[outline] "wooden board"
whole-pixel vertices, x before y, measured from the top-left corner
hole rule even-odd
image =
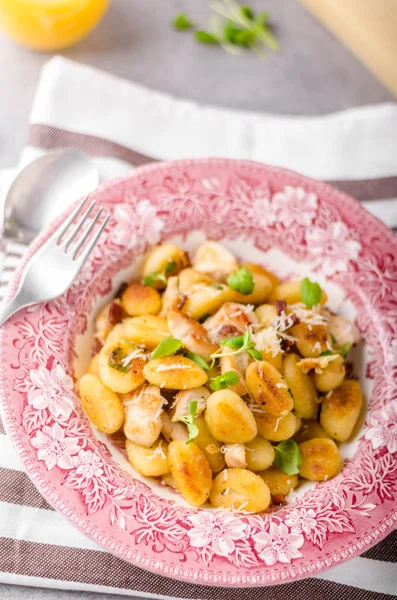
[[[397,0],[298,0],[305,7],[346,46],[356,55],[381,83],[397,96]]]

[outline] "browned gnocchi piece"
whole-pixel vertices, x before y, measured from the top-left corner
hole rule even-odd
[[[315,438],[331,438],[324,430],[318,421],[314,420],[302,420],[300,428],[294,436],[295,441],[299,444],[305,441]]]
[[[300,427],[301,420],[298,416],[291,412],[282,417],[276,417],[269,413],[259,412],[255,412],[255,419],[257,424],[258,432],[264,439],[274,442],[279,442],[293,437]]]
[[[296,338],[296,345],[301,355],[306,358],[312,358],[319,357],[324,352],[331,348],[331,337],[326,326],[327,325],[310,325],[302,322],[292,327],[290,331],[292,336]]]
[[[272,321],[278,316],[278,312],[275,306],[271,304],[262,304],[257,307],[254,311],[259,323],[266,327],[269,327]]]
[[[330,439],[320,438],[314,438],[299,444],[299,449],[301,457],[301,462],[299,470],[299,475],[304,478],[315,481],[322,481],[330,479],[338,474],[342,467],[342,461],[337,447],[334,441]]]
[[[225,468],[225,459],[224,454],[221,450],[223,444],[214,438],[210,433],[204,418],[203,415],[195,418],[194,422],[198,429],[198,434],[194,441],[202,451],[210,464],[210,467],[213,473],[217,473]]]
[[[321,392],[328,392],[336,388],[341,385],[345,377],[346,371],[344,364],[344,359],[339,354],[333,361],[329,362],[325,369],[315,369],[314,380],[316,388]]]
[[[254,361],[248,367],[246,373],[246,383],[253,397],[262,410],[268,412],[277,417],[284,416],[293,409],[293,400],[285,380],[275,367],[265,361]]]
[[[320,422],[325,432],[338,441],[346,441],[350,436],[357,422],[362,406],[362,394],[359,382],[355,380],[346,380],[338,387],[327,394],[323,401],[320,416]]]
[[[174,244],[170,243],[164,243],[151,249],[146,256],[142,268],[142,277],[144,278],[157,273],[167,277],[175,275],[183,268],[189,264],[189,260],[186,253],[181,248]],[[154,286],[158,289],[162,290],[165,286],[163,279],[155,279]]]
[[[204,416],[207,426],[212,436],[219,441],[229,444],[240,443],[245,443],[250,441],[257,435],[257,426],[253,414],[241,397],[231,390],[226,389],[217,391],[210,395],[207,401],[207,407]]]
[[[268,277],[265,275],[257,273],[251,273],[253,281],[253,291],[249,294],[243,294],[235,292],[234,300],[241,303],[246,304],[260,304],[265,303],[272,289],[272,284]]]
[[[198,247],[193,258],[193,266],[196,271],[207,274],[218,281],[225,281],[228,275],[237,270],[237,261],[231,252],[216,242],[212,241],[207,241]]]
[[[268,487],[262,478],[247,469],[229,468],[218,474],[214,480],[210,495],[211,502],[214,507],[223,508],[229,508],[237,511],[260,512],[266,509],[270,503],[270,492]]]
[[[120,340],[125,339],[136,344],[144,346],[148,350],[153,350],[165,338],[170,336],[167,321],[165,318],[153,315],[133,317],[125,319],[122,323],[118,324],[108,336],[106,341],[106,345],[117,345]]]
[[[184,390],[199,387],[206,383],[207,379],[207,374],[195,361],[183,356],[178,355],[174,356],[167,356],[149,361],[143,368],[143,372],[144,376],[148,382],[161,388],[180,390]]]
[[[189,294],[186,302],[183,307],[183,312],[194,319],[198,320],[207,315],[211,315],[217,311],[224,303],[233,300],[236,293],[224,284],[211,284],[207,285],[203,284],[196,284]]]
[[[298,475],[289,475],[271,465],[269,468],[258,473],[269,487],[271,496],[286,496],[294,489],[298,486]]]
[[[159,292],[152,287],[144,285],[140,283],[130,283],[121,296],[121,301],[122,305],[128,315],[132,316],[155,315],[160,311],[161,303],[161,298]]]
[[[205,456],[196,443],[192,442],[188,444],[180,440],[170,442],[168,449],[168,457],[171,474],[175,482],[176,487],[184,499],[194,506],[200,506],[206,502],[209,496],[212,484],[212,474],[210,466]]]
[[[254,263],[248,262],[244,262],[240,265],[243,269],[244,267],[252,273],[260,274],[265,276],[269,279],[271,283],[273,288],[279,285],[280,281],[277,276],[260,265]]]
[[[82,407],[85,412],[92,423],[101,431],[108,434],[112,434],[119,430],[123,423],[124,419],[124,412],[122,404],[117,394],[107,387],[96,374],[87,373],[81,379],[79,385],[79,389]]]
[[[192,290],[197,285],[208,285],[213,283],[213,279],[209,276],[204,273],[201,273],[195,270],[191,267],[188,267],[181,270],[178,277],[178,283],[180,292],[183,294]]]
[[[275,450],[271,443],[259,435],[245,445],[246,452],[245,453],[247,468],[252,471],[261,471],[271,466],[275,457]]]
[[[138,473],[148,477],[158,477],[166,474],[170,472],[168,457],[168,450],[167,445],[164,440],[158,439],[152,446],[148,447],[142,446],[127,439],[126,444],[126,449],[128,460]]]
[[[274,288],[269,299],[270,303],[274,303],[278,300],[285,300],[289,304],[294,304],[299,303],[302,301],[300,289],[301,283],[300,281],[294,281],[290,282],[286,282],[280,284]],[[328,298],[324,290],[322,290],[321,295],[320,304],[325,304]]]
[[[311,419],[316,417],[318,410],[318,395],[310,377],[302,372],[298,365],[300,357],[294,353],[289,353],[284,356],[283,361],[283,376],[293,396],[294,408],[295,413],[299,416],[306,419]]]
[[[101,350],[99,357],[99,374],[101,379],[109,388],[118,393],[125,394],[141,386],[145,381],[143,370],[146,360],[146,356],[134,346],[121,342],[114,346],[105,345]]]

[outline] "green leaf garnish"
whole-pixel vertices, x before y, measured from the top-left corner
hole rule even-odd
[[[210,368],[209,364],[199,355],[191,352],[186,355],[187,357],[197,363],[204,371],[208,371]]]
[[[163,272],[159,272],[155,271],[143,277],[142,283],[147,286],[153,286],[157,281],[161,281],[162,283],[167,284],[167,278],[166,276],[177,269],[177,265],[175,261],[168,260]]]
[[[153,286],[156,281],[158,278],[158,273],[155,271],[153,271],[153,272],[143,277],[142,282],[144,285],[149,286]]]
[[[330,334],[332,342],[334,343],[332,344],[337,344],[337,341],[335,337],[331,334]]]
[[[274,465],[283,472],[289,475],[299,474],[299,467],[302,461],[298,445],[293,439],[289,439],[283,441],[276,446],[275,447],[275,454]]]
[[[324,351],[319,355],[322,356],[327,356],[331,355],[340,354],[344,359],[350,349],[350,343],[346,342],[341,348],[333,350],[334,351],[328,350]]]
[[[345,358],[350,349],[350,343],[348,342],[346,342],[342,347],[338,349],[339,354],[344,358]]]
[[[175,29],[182,31],[187,30],[193,27],[194,27],[194,23],[190,21],[185,12],[183,12],[178,15],[177,15],[173,21],[173,25]]]
[[[226,388],[230,385],[236,385],[239,381],[239,377],[236,371],[229,371],[219,376],[212,380],[210,384],[211,389],[218,391]]]
[[[254,11],[248,6],[241,6],[240,9],[241,14],[247,18],[253,20],[255,15],[254,16]]]
[[[128,373],[128,367],[123,365],[123,361],[126,357],[125,351],[120,347],[116,347],[110,354],[108,361],[109,367],[124,373]]]
[[[231,337],[223,339],[220,343],[220,345],[228,347],[232,349],[241,348],[244,344],[244,336],[238,336],[234,337]]]
[[[195,437],[199,434],[199,430],[197,426],[194,422],[198,405],[198,403],[196,400],[189,403],[189,416],[182,416],[177,419],[187,425],[189,437],[185,444],[191,443]]]
[[[166,266],[164,270],[164,275],[167,275],[177,269],[177,264],[175,261],[169,260],[168,259]]]
[[[210,287],[214,288],[219,291],[223,291],[223,287],[220,285],[215,284],[211,284]]]
[[[270,16],[268,12],[259,12],[255,17],[255,21],[258,25],[262,25],[263,26],[268,21],[269,17]]]
[[[214,35],[206,31],[202,30],[199,30],[195,32],[195,36],[197,41],[203,44],[217,44],[219,43],[218,38]]]
[[[309,278],[305,277],[301,282],[300,287],[300,291],[302,302],[309,308],[311,308],[319,303],[321,298],[321,289],[320,285],[316,282],[311,282]]]
[[[227,355],[236,355],[248,351],[252,357],[258,360],[262,360],[262,356],[260,352],[256,350],[255,345],[252,341],[249,328],[247,328],[243,336],[239,336],[227,338],[221,341],[220,344],[221,346],[225,346],[234,351],[228,352]],[[210,355],[214,365],[214,363],[216,358],[223,356],[222,351],[218,351]]]
[[[248,354],[256,360],[260,361],[264,360],[263,359],[261,352],[253,348],[247,350]]]
[[[229,275],[227,282],[230,288],[244,295],[248,295],[253,292],[254,287],[254,283],[252,274],[244,267]]]
[[[172,337],[168,337],[163,339],[154,350],[151,355],[151,359],[155,359],[175,354],[183,345],[182,341]]]

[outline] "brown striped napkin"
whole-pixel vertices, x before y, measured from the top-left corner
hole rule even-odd
[[[44,68],[32,112],[28,145],[23,152],[20,167],[45,152],[61,148],[79,149],[91,155],[103,179],[124,174],[130,169],[154,160],[211,155],[252,159],[288,167],[308,175],[327,180],[356,197],[391,227],[397,227],[397,105],[391,104],[352,110],[322,117],[294,118],[238,112],[198,106],[147,90],[139,86],[60,58],[54,58]],[[109,554],[74,528],[44,500],[23,471],[4,429],[0,426],[0,582],[69,589],[123,593],[143,598],[186,598],[198,600],[320,599],[383,600],[397,596],[397,531],[361,556],[310,579],[269,588],[228,588],[206,587],[183,583],[146,572]],[[14,243],[9,246],[0,277],[0,297],[24,250],[24,246]],[[0,174],[3,196],[16,171]]]

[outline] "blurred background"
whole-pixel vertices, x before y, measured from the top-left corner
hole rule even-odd
[[[30,24],[27,15],[34,4],[55,5],[62,13],[67,5],[89,4],[82,16],[76,8],[74,26],[77,35],[97,21],[108,4],[105,0],[0,0],[0,169],[15,164],[26,139],[29,111],[42,65],[56,53],[77,61],[94,66],[157,90],[202,103],[247,110],[297,115],[316,115],[355,106],[391,101],[393,96],[335,35],[354,46],[356,55],[375,63],[371,70],[385,81],[384,54],[392,52],[388,39],[395,30],[394,63],[397,55],[397,5],[394,0],[307,0],[302,4],[295,0],[252,0],[249,5],[256,10],[267,10],[281,49],[277,52],[269,52],[265,61],[248,51],[241,56],[232,56],[218,47],[198,44],[191,33],[176,31],[171,24],[175,16],[184,10],[195,22],[207,25],[210,11],[206,0],[112,0],[103,19],[92,33],[75,45],[57,52],[29,50],[10,40],[1,30],[6,26],[15,35],[24,36],[33,44],[40,43],[40,33],[29,32]],[[386,75],[390,87],[397,84],[397,71]],[[55,41],[63,42],[60,32],[55,32]]]

